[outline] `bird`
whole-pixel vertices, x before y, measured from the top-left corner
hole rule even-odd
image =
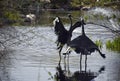
[[[30,13],[26,15],[25,18],[24,22],[27,22],[34,23],[36,19],[36,15],[31,13]]]
[[[57,46],[57,48],[59,51],[60,63],[61,61],[61,51],[65,44],[67,44],[71,39],[73,30],[76,28],[81,26],[81,22],[77,21],[73,26],[72,21],[71,15],[68,15],[68,16],[70,20],[70,26],[69,30],[65,29],[65,28],[62,22],[60,17],[57,16],[53,22],[54,24],[54,31],[57,36],[57,42],[56,40]]]
[[[84,19],[81,19],[81,20],[82,34],[69,42],[68,43],[68,48],[64,54],[65,55],[66,54],[70,54],[71,48],[73,50],[78,54],[80,54],[80,69],[81,71],[81,67],[82,55],[85,55],[86,56],[85,60],[85,64],[86,66],[87,59],[87,55],[91,55],[92,52],[97,51],[98,51],[100,55],[102,58],[106,58],[105,54],[102,54],[102,53],[99,49],[97,45],[90,39],[86,36],[84,29],[84,25],[86,24],[84,21]]]

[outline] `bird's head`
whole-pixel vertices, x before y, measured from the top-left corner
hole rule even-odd
[[[55,24],[60,22],[60,18],[58,17],[56,17],[53,21],[53,25],[57,25]]]
[[[58,34],[56,35],[63,33],[61,32],[65,31],[64,25],[63,24],[60,18],[61,17],[56,17],[53,22],[54,26],[55,33]]]
[[[81,23],[82,25],[86,25],[86,24],[83,18],[81,18]]]
[[[68,14],[68,17],[71,18],[72,17],[71,14]]]

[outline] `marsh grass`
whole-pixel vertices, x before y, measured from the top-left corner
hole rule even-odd
[[[101,40],[96,40],[95,43],[100,49],[103,47],[103,44]]]
[[[114,38],[111,42],[111,40],[108,40],[106,43],[106,48],[110,50],[120,52],[120,37],[118,37]]]

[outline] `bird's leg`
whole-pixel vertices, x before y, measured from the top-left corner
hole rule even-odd
[[[87,69],[87,54],[85,54],[85,73]]]
[[[64,57],[64,67],[66,71],[66,54]]]
[[[68,73],[69,71],[69,53],[68,55],[67,63],[68,65]]]
[[[59,63],[60,65],[61,61],[61,54],[59,52],[59,58],[60,56]]]
[[[59,65],[61,62],[61,52],[62,48],[60,48],[59,53],[60,60],[59,61]]]
[[[80,73],[82,70],[82,52],[80,55]]]
[[[65,67],[66,69],[66,61],[67,61],[68,66],[69,64],[69,59],[70,47],[68,47],[65,53],[62,54],[65,55],[64,59]],[[67,55],[69,55],[67,57],[69,58],[66,59],[66,55]]]

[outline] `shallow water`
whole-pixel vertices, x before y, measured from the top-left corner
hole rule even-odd
[[[55,80],[51,79],[50,80],[51,76],[55,75],[56,71],[56,69],[54,69],[58,66],[59,58],[58,52],[56,49],[56,45],[55,43],[56,37],[51,27],[15,27],[14,31],[17,31],[17,33],[13,35],[18,35],[16,40],[16,38],[13,38],[6,42],[5,44],[8,46],[6,52],[5,50],[1,52],[4,54],[4,55],[1,60],[0,69],[1,69],[0,74],[1,81],[53,81]],[[101,58],[99,54],[96,52],[89,56],[88,55],[87,66],[87,71],[98,73],[99,69],[103,66],[105,67],[105,71],[96,76],[98,77],[94,78],[94,81],[119,81],[120,79],[119,75],[120,73],[120,54],[118,54],[118,53],[106,50],[105,45],[102,49],[102,52],[105,53],[107,58],[105,59]],[[105,41],[105,40],[110,39],[113,35],[112,33],[101,27],[97,28],[95,27],[97,26],[90,25],[86,25],[85,28],[86,33],[90,38],[95,40],[97,39]],[[78,55],[73,52],[72,52],[70,56],[70,62],[69,67],[71,74],[72,75],[75,71],[79,71],[79,55]],[[79,28],[74,31],[74,37],[75,37],[81,34],[80,33],[81,28]],[[62,69],[66,69],[64,68],[63,57],[62,60],[62,64],[61,62]],[[83,65],[83,71],[84,69],[84,60],[82,61]],[[4,29],[4,31],[8,31],[10,30]],[[51,75],[49,74],[50,72],[51,74]],[[104,29],[104,33],[103,31]]]

